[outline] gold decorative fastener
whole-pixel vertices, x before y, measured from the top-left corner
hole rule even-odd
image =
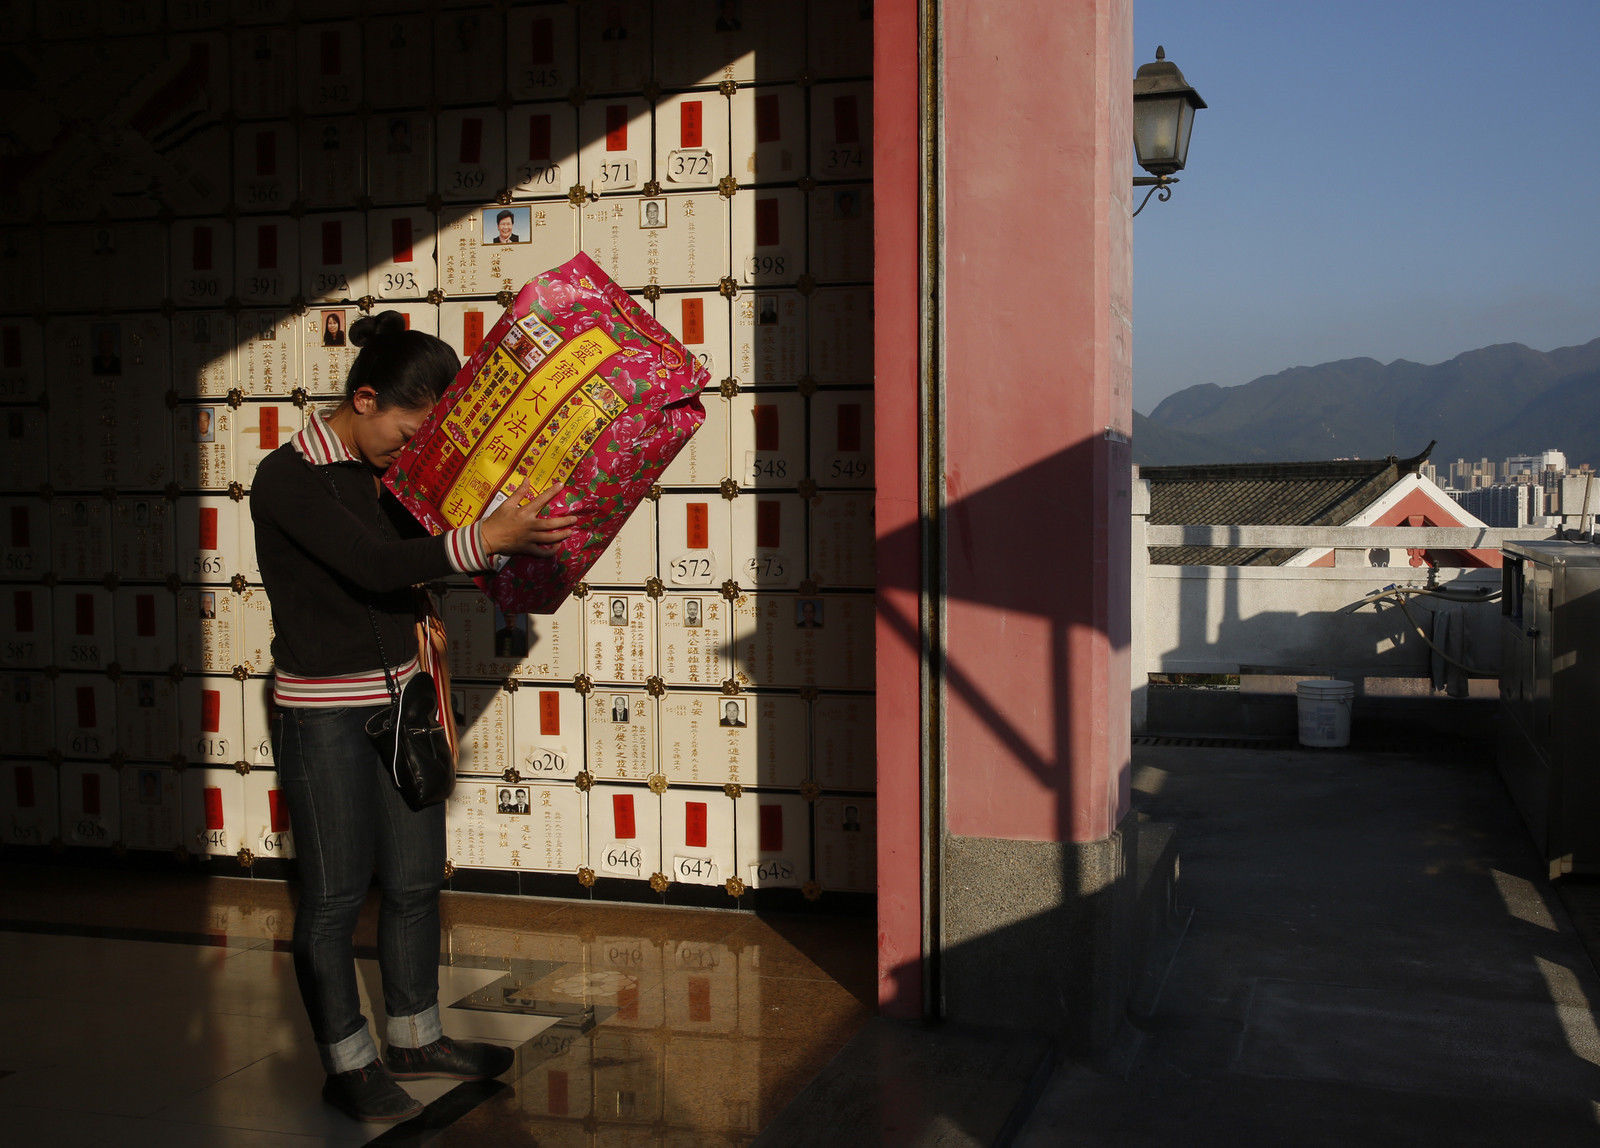
[[[298,317],[302,317],[306,315],[309,309],[305,297],[300,295],[295,295],[290,302],[290,309],[293,314]]]
[[[357,302],[358,308],[364,313],[370,313],[377,300],[375,296],[368,294],[361,297]]]
[[[586,581],[579,581],[573,588],[571,592],[573,597],[580,599],[586,597],[590,589]]]
[[[738,481],[730,477],[723,479],[719,485],[720,492],[722,497],[727,500],[734,500],[739,496],[740,488]]]
[[[580,885],[585,888],[592,888],[596,880],[596,875],[594,869],[587,867],[580,867],[577,872],[577,878]]]
[[[814,377],[810,375],[804,375],[797,382],[797,389],[802,396],[809,397],[815,394],[818,390],[818,386]]]
[[[176,573],[169,573],[165,580],[165,588],[171,593],[175,595],[180,593],[183,589],[181,580]]]
[[[174,683],[181,682],[186,673],[185,667],[180,663],[175,662],[169,668],[167,672],[168,676]]]
[[[118,587],[120,583],[120,579],[118,575],[114,572],[107,572],[103,577],[102,584],[107,591],[115,591]]]
[[[662,597],[664,590],[664,584],[660,578],[652,577],[645,581],[645,589],[648,597],[655,599]]]
[[[251,772],[251,766],[249,762],[244,760],[238,760],[233,765],[234,771],[241,776],[246,775]]]
[[[236,295],[229,295],[224,302],[224,311],[230,315],[237,316],[243,309],[242,303]]]
[[[571,204],[576,207],[581,207],[589,200],[589,191],[581,184],[573,184],[569,189],[567,196]]]
[[[662,92],[662,87],[657,79],[651,78],[642,86],[642,93],[649,101],[653,103],[659,100]]]
[[[746,889],[744,882],[736,876],[727,879],[724,886],[728,894],[732,897],[737,898],[742,896]]]
[[[242,682],[248,679],[249,673],[246,667],[241,664],[237,664],[230,670],[230,675],[236,680]]]
[[[58,768],[64,760],[64,756],[59,749],[52,748],[46,752],[46,762],[53,768]]]
[[[647,781],[647,786],[651,792],[659,796],[665,792],[669,786],[669,782],[665,775],[657,773],[650,776]]]
[[[811,901],[815,901],[819,899],[823,891],[820,883],[815,881],[807,881],[801,887],[802,893],[806,900]]]
[[[653,697],[661,697],[666,691],[665,682],[658,676],[651,675],[646,682],[646,689],[648,694]]]
[[[437,306],[442,305],[445,299],[445,294],[440,288],[434,288],[429,291],[425,297],[427,303]]]
[[[652,874],[649,880],[649,885],[652,890],[659,894],[664,894],[670,886],[670,881],[664,874],[657,872]]]
[[[821,791],[820,786],[812,779],[807,778],[802,784],[800,788],[800,794],[803,799],[809,802],[815,802],[820,795]]]
[[[248,588],[248,583],[244,575],[240,574],[235,574],[230,581],[230,589],[236,593],[244,593]]]
[[[426,197],[425,202],[426,211],[436,214],[442,210],[443,206],[443,199],[439,194],[435,193]]]
[[[652,198],[659,197],[662,193],[661,186],[658,180],[652,178],[644,184],[641,190],[642,196],[646,198]]]
[[[731,299],[737,296],[738,292],[738,284],[732,276],[720,278],[719,285],[719,292],[722,297]]]
[[[119,771],[124,767],[127,757],[126,753],[119,749],[112,752],[107,762],[113,770]]]
[[[566,98],[575,108],[580,107],[585,102],[587,97],[585,89],[580,86],[575,85],[569,91]]]
[[[175,753],[169,757],[168,762],[175,773],[180,773],[185,772],[188,766],[188,762],[186,756],[181,753]]]
[[[574,676],[574,687],[577,693],[581,696],[586,696],[592,692],[593,686],[592,680],[589,675],[580,673]]]
[[[797,486],[797,494],[808,502],[813,502],[819,500],[818,486],[815,480],[809,477],[798,481]]]
[[[291,401],[297,408],[303,409],[307,404],[309,400],[309,395],[305,388],[301,387],[297,387],[292,390],[290,395]]]
[[[502,683],[502,688],[505,692],[514,693],[520,688],[520,683],[516,677],[507,677]]]
[[[808,273],[805,273],[798,277],[796,288],[802,296],[809,297],[815,290],[816,282],[813,276]]]
[[[733,782],[725,783],[724,790],[725,794],[731,799],[737,800],[742,796],[743,788],[741,784]]]
[[[653,484],[646,493],[646,498],[653,502],[659,502],[663,492],[661,484]]]
[[[227,393],[226,400],[228,406],[232,409],[237,409],[243,405],[244,397],[242,390],[234,388]]]
[[[809,193],[815,189],[817,185],[816,180],[809,176],[803,176],[797,182],[797,188],[803,193]]]
[[[443,875],[446,880],[452,879],[456,872],[456,865],[452,859],[447,858],[443,871]]]
[[[242,502],[246,496],[246,491],[244,485],[236,481],[231,481],[227,489],[228,497],[235,502]]]
[[[577,789],[582,792],[588,792],[592,787],[594,783],[593,775],[586,770],[578,773],[574,779],[574,783]]]
[[[661,287],[656,283],[649,283],[642,289],[642,293],[645,299],[651,302],[655,302],[661,297],[662,293]]]
[[[730,678],[724,680],[720,687],[721,693],[725,696],[736,696],[742,693],[742,688],[736,679]]]
[[[739,189],[739,184],[736,178],[731,175],[726,175],[719,180],[718,187],[719,194],[725,198],[731,198],[736,194]]]
[[[799,584],[798,593],[803,596],[816,596],[818,593],[818,586],[817,582],[811,579],[805,579]]]
[[[514,766],[505,768],[502,774],[502,780],[510,784],[515,784],[521,781],[521,776],[519,771]]]
[[[731,98],[736,92],[738,88],[737,82],[731,79],[724,79],[719,83],[718,88],[719,92],[723,95]]]
[[[165,393],[165,404],[169,410],[175,410],[179,405],[179,396],[176,390],[170,389]]]
[[[508,289],[503,289],[496,294],[496,302],[498,306],[510,308],[515,299],[515,293]]]
[[[740,390],[740,384],[737,378],[733,376],[729,376],[720,381],[719,387],[719,392],[723,398],[731,398],[736,396]]]
[[[502,206],[509,205],[512,201],[512,194],[511,189],[507,188],[501,190],[496,197],[496,203]]]
[[[241,847],[237,855],[237,861],[241,867],[248,870],[253,866],[255,859],[254,855],[249,849]]]
[[[721,595],[730,602],[735,601],[741,596],[742,592],[738,582],[732,579],[724,581],[720,589]]]
[[[122,676],[122,669],[119,662],[112,662],[105,668],[105,673],[108,679],[114,683],[119,682]]]
[[[815,702],[819,696],[819,692],[815,686],[805,686],[800,689],[799,696],[802,701],[811,702]]]

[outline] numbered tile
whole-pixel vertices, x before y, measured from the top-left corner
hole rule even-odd
[[[112,606],[113,592],[100,587],[76,586],[59,586],[54,589],[56,625],[54,647],[55,663],[64,669],[81,670],[103,670],[116,659],[114,638],[115,632]]]
[[[181,822],[181,844],[190,853],[205,856],[237,856],[241,848],[248,848],[245,805],[245,778],[229,769],[191,767],[179,775]]]
[[[513,196],[517,198],[565,197],[570,187],[577,182],[577,127],[575,110],[567,102],[524,105],[512,108],[507,116],[507,168]]]
[[[241,683],[225,677],[188,677],[178,683],[180,751],[190,762],[230,766],[246,757],[243,732],[243,700]]]
[[[264,402],[252,401],[244,404],[235,412],[235,451],[233,479],[248,487],[252,483],[256,469],[264,458],[304,427],[303,410],[290,402]]]
[[[315,307],[300,318],[296,334],[300,344],[299,355],[302,365],[300,385],[310,396],[342,397],[346,378],[359,350],[349,338],[349,328],[362,317],[360,311],[355,305]],[[298,410],[294,421],[296,431],[304,424]]]
[[[503,14],[499,10],[474,9],[442,12],[434,20],[434,85],[439,101],[445,103],[491,103],[500,95],[505,82],[505,51]]]
[[[133,761],[169,761],[179,750],[177,687],[168,676],[147,676],[124,674],[116,684],[117,724],[115,748]],[[173,809],[174,827],[177,813]]]
[[[505,186],[505,116],[494,107],[442,113],[438,119],[438,153],[437,188],[445,200],[481,201],[494,199]]]
[[[815,876],[825,890],[869,892],[876,890],[876,847],[875,802],[872,798],[821,798],[815,804]]]
[[[278,775],[273,771],[253,770],[244,777],[244,815],[242,835],[245,847],[258,859],[288,859],[295,855],[292,825],[290,821],[288,802],[280,787]]]
[[[235,411],[222,404],[183,404],[173,414],[178,481],[183,487],[191,489],[224,490],[233,479]]]
[[[507,66],[506,83],[514,100],[546,99],[563,96],[577,85],[578,79],[573,65],[577,58],[575,30],[577,8],[570,5],[522,6],[513,7],[507,16],[505,43]]]
[[[271,674],[274,665],[271,651],[273,636],[271,606],[264,589],[257,584],[235,595],[240,614],[239,629],[242,645],[240,650],[241,664],[248,674]],[[242,556],[240,560],[253,562],[253,546],[249,557]],[[253,576],[260,577],[257,570]]]
[[[746,594],[734,603],[732,621],[733,678],[742,685],[860,689],[872,688],[873,619],[872,598],[864,595],[839,595],[811,597],[783,594]]]
[[[178,550],[182,557],[180,576],[188,583],[226,585],[234,573],[242,530],[251,530],[247,508],[226,496],[182,496],[175,504]]]
[[[657,772],[656,740],[657,702],[645,692],[616,689],[596,689],[587,697],[586,708],[587,768],[596,778],[642,782]]]
[[[232,135],[222,124],[199,131],[177,143],[166,157],[177,176],[167,196],[174,212],[184,215],[219,215],[227,211],[232,203],[231,164]]]
[[[809,196],[809,271],[819,283],[860,282],[870,281],[873,274],[873,228],[871,190],[870,185],[832,185],[818,188]]]
[[[85,309],[127,309],[149,305],[165,295],[168,237],[164,228],[151,223],[97,222],[92,225],[51,230],[46,239],[51,258],[45,265],[47,301],[52,308]]]
[[[235,31],[232,37],[233,106],[239,115],[248,118],[286,117],[293,105],[295,92],[292,34],[285,28],[254,27]]]
[[[467,303],[446,301],[439,306],[439,337],[453,348],[462,361],[466,363],[482,344],[485,333],[503,311],[496,303]],[[447,258],[441,254],[440,267],[442,272],[447,263]]]
[[[856,488],[871,487],[875,480],[873,457],[872,391],[820,391],[811,398],[811,475],[822,488]]]
[[[731,504],[734,553],[740,556],[734,575],[742,588],[779,589],[797,586],[805,575],[805,502],[798,495],[743,495]]]
[[[236,271],[235,294],[246,307],[287,304],[299,287],[298,232],[296,222],[285,217],[253,217],[240,219],[235,226],[236,246],[235,261]]]
[[[870,384],[873,378],[874,334],[872,293],[869,288],[834,288],[815,291],[810,299],[810,369],[816,381],[822,383]]]
[[[576,212],[565,202],[481,206],[473,208],[453,219],[442,219],[438,238],[439,282],[446,294],[494,294],[502,290],[515,291],[536,275],[571,258],[576,246]]]
[[[73,579],[98,579],[111,569],[110,554],[110,507],[100,498],[78,497],[53,500],[51,504],[51,567],[58,577]]]
[[[812,136],[811,145],[811,165],[813,175],[822,180],[869,180],[872,174],[872,87],[865,83],[819,84],[810,87]]]
[[[805,195],[793,189],[754,189],[750,193],[735,195],[731,201],[734,248],[741,258],[736,273],[742,285],[755,288],[795,284],[807,270]]]
[[[407,329],[423,331],[436,336],[440,336],[440,307],[426,302],[386,301],[381,308],[375,306],[374,313],[385,310],[393,310],[399,313],[405,322]]]
[[[367,129],[355,115],[304,120],[299,133],[301,187],[300,198],[309,207],[342,207],[357,202],[365,190]],[[427,179],[424,175],[420,180],[425,196]]]
[[[179,845],[182,834],[179,774],[172,769],[151,765],[129,766],[121,770],[121,792],[119,806],[121,818],[121,841],[127,849],[169,852]]]
[[[13,581],[34,581],[40,579],[52,563],[47,505],[42,499],[28,497],[0,498],[0,528],[5,532],[0,537],[0,578]]]
[[[232,226],[226,220],[177,220],[172,227],[170,260],[172,269],[171,298],[181,306],[221,307],[233,290],[233,242]],[[194,342],[192,324],[184,342]]]
[[[0,843],[36,847],[50,844],[59,838],[59,817],[57,772],[44,762],[21,761],[17,762],[0,762]]]
[[[174,569],[172,505],[167,499],[151,497],[120,498],[113,506],[113,567],[121,578],[134,581],[162,579]]]
[[[299,177],[299,150],[295,129],[287,123],[263,123],[241,124],[233,135],[235,202],[241,211],[254,213],[286,211],[298,197]],[[247,219],[240,226],[250,226]]]
[[[746,791],[736,803],[737,821],[737,874],[750,888],[799,887],[811,877],[810,805],[802,797]]]
[[[672,19],[656,21],[654,77],[666,87],[713,84],[726,80],[740,82],[792,80],[804,70],[805,31],[801,6],[759,4],[745,0],[683,0],[672,5]]]
[[[662,829],[661,799],[644,787],[597,785],[588,792],[588,827],[589,833],[588,866],[600,876],[648,880],[654,873],[662,871],[661,835]]]
[[[717,285],[728,272],[727,235],[727,200],[710,192],[670,194],[652,198],[615,198],[590,203],[583,208],[580,229],[583,250],[620,283],[630,287],[708,287]]]
[[[365,31],[364,74],[364,96],[376,109],[425,105],[432,97],[431,47],[432,31],[429,19],[423,15],[397,14],[371,14],[363,23]]]
[[[742,186],[793,182],[808,175],[805,95],[802,89],[790,86],[773,87],[742,87],[730,99],[732,172]]]
[[[872,70],[873,40],[872,5],[861,0],[810,0],[808,7],[807,39],[808,47],[807,66],[812,75],[819,78],[869,76]]]
[[[434,182],[434,168],[431,161],[434,129],[432,117],[420,112],[395,111],[371,116],[367,126],[367,166],[368,192],[376,204],[420,203],[431,193]]]
[[[655,171],[657,180],[667,189],[714,187],[729,173],[729,107],[727,97],[715,92],[694,92],[667,96],[655,105]]]
[[[663,858],[670,867],[665,871],[670,880],[683,884],[722,885],[734,872],[734,801],[719,790],[694,791],[673,787],[662,795]],[[668,1006],[670,1017],[672,996],[669,987]]]
[[[656,574],[656,507],[647,501],[637,506],[608,547],[595,562],[586,576],[586,581],[593,585],[640,585]]]
[[[0,600],[8,600],[6,611],[0,615],[0,664],[7,668],[37,668],[52,663],[54,650],[51,638],[52,599],[51,592],[41,587],[28,586],[0,591]]]
[[[40,323],[30,320],[0,320],[0,402],[32,402],[44,391],[43,331]]]
[[[872,494],[830,493],[812,500],[810,504],[810,577],[818,583],[830,587],[870,588],[875,582],[875,545],[874,500]]]
[[[647,0],[612,0],[600,7],[595,16],[578,22],[580,64],[584,86],[594,93],[615,93],[641,89],[651,76],[650,41],[650,5]]]
[[[783,394],[742,392],[730,400],[731,438],[733,456],[737,463],[735,476],[742,486],[760,488],[794,488],[805,476],[805,401],[797,394]]]
[[[645,98],[634,96],[586,101],[579,109],[579,138],[583,143],[578,158],[580,179],[594,195],[637,190],[652,178],[650,141],[651,131],[650,107]]]
[[[0,310],[13,313],[30,311],[37,308],[39,298],[44,288],[44,233],[38,228],[19,229],[11,228],[0,232]]]
[[[273,769],[275,765],[270,723],[277,706],[272,700],[272,680],[267,677],[253,677],[242,683],[242,704],[244,760],[254,769]]]
[[[585,963],[593,974],[599,974],[595,988],[603,990],[597,994],[617,1011],[606,1023],[607,1027],[641,1030],[657,1029],[664,1023],[663,966],[662,945],[654,940],[635,936],[599,936],[585,946]],[[568,1102],[569,1114],[576,1115],[575,1098]]]
[[[368,250],[371,266],[368,276],[368,288],[375,298],[383,300],[420,300],[437,286],[437,273],[434,260],[436,216],[422,208],[410,207],[368,212]]]
[[[511,766],[513,742],[512,723],[512,696],[497,686],[453,685],[450,692],[451,706],[456,722],[459,746],[457,764],[458,774],[501,775]]]
[[[664,295],[655,306],[656,319],[672,334],[705,366],[712,380],[720,380],[732,373],[729,302],[716,292]]]
[[[176,633],[175,598],[165,587],[133,587],[125,584],[115,591],[114,619],[116,660],[122,670],[137,672],[164,672],[177,661],[175,637]]]
[[[47,432],[44,412],[37,409],[10,409],[0,412],[0,426],[4,427],[3,439],[4,449],[0,449],[0,486],[12,490],[36,488],[41,485],[40,477],[47,471]]]
[[[11,672],[0,675],[0,734],[9,754],[42,757],[54,747],[55,718],[53,704],[53,682],[41,673],[29,672]]]
[[[108,848],[121,842],[120,792],[117,772],[109,766],[67,761],[60,769],[61,836],[64,844],[77,847]]]
[[[118,730],[115,687],[109,678],[99,674],[63,673],[55,684],[55,749],[65,757],[79,759],[106,758],[115,747]]]
[[[300,106],[303,110],[316,113],[353,111],[362,100],[361,34],[359,25],[352,22],[301,25],[299,45]]]
[[[191,311],[177,313],[172,319],[172,386],[180,398],[223,398],[234,385],[232,372],[235,352],[236,326],[234,317],[222,311]],[[232,271],[230,265],[225,278],[231,289]]]
[[[584,855],[583,794],[570,784],[546,786],[524,782],[506,782],[499,777],[459,776],[446,806],[448,859],[458,868],[519,869],[550,872],[573,873],[581,866]]]
[[[574,778],[585,766],[584,699],[572,687],[552,688],[540,687],[522,687],[512,694],[512,726],[515,736],[512,751],[512,765],[525,777],[539,782]]]
[[[300,238],[301,262],[301,293],[310,303],[348,301],[360,298],[367,293],[366,218],[357,212],[331,215],[308,215],[301,222]],[[344,333],[342,329],[336,335],[342,339]]]
[[[660,675],[667,684],[718,688],[729,677],[726,650],[729,632],[727,624],[729,604],[719,593],[667,593],[660,601],[658,608]]]
[[[667,695],[660,704],[662,770],[673,783],[798,786],[806,768],[806,713],[803,701],[792,696],[743,694],[738,696],[677,693]]]
[[[179,594],[176,607],[179,661],[188,673],[229,673],[240,663],[239,608],[238,596],[223,587],[213,589],[188,587]]]
[[[570,680],[582,670],[582,607],[578,599],[571,599],[552,615],[503,614],[497,606],[475,589],[451,589],[446,596],[443,613],[449,635],[449,656],[454,674],[467,677]]]
[[[705,420],[663,473],[661,483],[667,486],[692,486],[717,487],[724,478],[730,477],[729,452],[729,402],[713,390],[702,393],[701,398],[706,414]]]
[[[713,591],[733,576],[731,522],[728,502],[717,493],[702,495],[666,494],[658,502],[661,577],[668,587]]]
[[[655,672],[655,603],[644,593],[595,592],[583,601],[587,618],[587,671],[597,682],[642,683]]]
[[[300,365],[298,331],[301,320],[294,315],[276,311],[244,311],[238,317],[238,343],[234,356],[234,384],[248,397],[288,397],[299,383]]]

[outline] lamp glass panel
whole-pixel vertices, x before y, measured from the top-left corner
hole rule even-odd
[[[1134,141],[1139,164],[1148,169],[1153,165],[1170,166],[1176,158],[1180,117],[1187,102],[1180,95],[1136,100],[1134,106]]]
[[[1181,104],[1178,121],[1174,160],[1177,169],[1182,169],[1185,165],[1194,118],[1195,108],[1185,99]]]

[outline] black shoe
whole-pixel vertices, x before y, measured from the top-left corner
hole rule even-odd
[[[385,1061],[393,1077],[397,1079],[414,1079],[426,1077],[438,1077],[467,1081],[486,1079],[499,1076],[511,1067],[515,1056],[511,1049],[490,1043],[457,1041],[443,1035],[439,1040],[415,1049],[390,1045],[385,1052]]]
[[[362,1068],[328,1075],[322,1090],[323,1099],[356,1120],[385,1123],[392,1123],[418,1115],[424,1106],[398,1086],[381,1061],[374,1060]]]

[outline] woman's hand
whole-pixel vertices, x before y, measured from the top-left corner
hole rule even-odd
[[[521,554],[549,557],[556,553],[557,545],[571,535],[578,517],[570,515],[546,518],[540,516],[559,490],[559,485],[553,485],[541,493],[533,495],[531,477],[482,523],[482,541],[491,554]]]

